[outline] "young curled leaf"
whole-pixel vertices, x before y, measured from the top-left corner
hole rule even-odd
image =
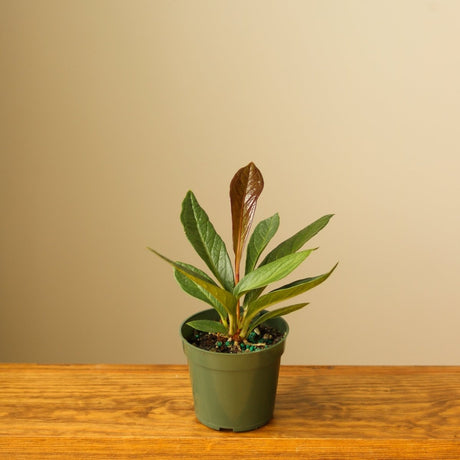
[[[264,185],[262,174],[252,161],[246,166],[238,170],[231,182],[230,187],[230,195],[232,220],[233,247],[235,255],[235,267],[236,281],[239,281],[239,267],[243,249],[251,227],[257,204],[257,201],[263,189]]]

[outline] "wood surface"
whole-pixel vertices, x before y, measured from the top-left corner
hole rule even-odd
[[[0,364],[0,459],[133,459],[156,458],[194,459],[198,454],[201,458],[232,459],[281,459],[298,458],[325,459],[460,459],[460,367],[389,367],[353,366],[323,367],[281,366],[274,420],[261,429],[247,433],[217,432],[202,425],[195,419],[188,373],[186,366],[136,365],[58,365]]]

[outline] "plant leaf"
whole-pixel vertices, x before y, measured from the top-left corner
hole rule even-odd
[[[310,239],[326,226],[330,219],[332,218],[333,214],[329,214],[322,217],[304,228],[285,241],[281,243],[267,255],[260,265],[264,265],[289,254],[295,253],[297,251]]]
[[[227,329],[224,325],[219,322],[210,320],[196,320],[186,323],[191,327],[197,330],[204,332],[212,333],[227,334]]]
[[[259,267],[263,266],[286,255],[293,253],[300,249],[306,242],[318,233],[321,229],[325,227],[333,215],[333,213],[322,217],[304,228],[285,241],[281,243],[268,254],[260,264]],[[246,305],[257,299],[263,291],[263,287],[248,293],[244,300],[244,304]]]
[[[223,289],[218,286],[207,281],[198,276],[193,271],[186,268],[186,264],[174,262],[151,248],[148,249],[173,266],[177,270],[203,288],[220,303],[230,317],[235,315],[235,311],[237,299],[235,298],[233,294]]]
[[[184,199],[182,205],[181,219],[186,235],[193,247],[221,284],[227,291],[231,291],[234,286],[234,278],[232,266],[225,244],[221,238],[217,233],[206,212],[202,209],[193,193],[189,190]]]
[[[281,287],[266,294],[248,305],[246,315],[249,321],[258,313],[266,307],[293,297],[303,293],[317,286],[326,280],[330,276],[337,266],[337,264],[328,272],[318,276],[302,279]]]
[[[261,324],[270,319],[282,316],[300,309],[309,304],[307,303],[300,303],[297,304],[281,308],[268,312],[262,315],[253,322],[249,327],[248,331],[252,331],[256,327]]]
[[[230,188],[230,194],[232,221],[233,248],[235,255],[235,264],[237,275],[239,270],[239,266],[244,245],[246,240],[252,223],[258,199],[263,189],[264,183],[262,174],[252,161],[246,166],[238,170],[231,181]]]
[[[207,303],[216,309],[224,324],[226,324],[226,311],[220,302],[204,288],[175,268],[174,272],[176,280],[180,286],[186,293]],[[176,262],[177,264],[193,273],[198,277],[212,284],[216,285],[214,281],[204,272],[197,268],[191,265],[179,262]]]
[[[261,254],[278,229],[280,220],[277,212],[276,214],[260,222],[255,228],[250,238],[247,249],[246,260],[245,274],[247,274],[253,270]]]
[[[243,277],[239,283],[235,287],[233,294],[237,297],[244,293],[253,289],[264,287],[271,283],[279,280],[285,277],[301,264],[314,249],[308,250],[288,255],[270,263],[256,269]]]

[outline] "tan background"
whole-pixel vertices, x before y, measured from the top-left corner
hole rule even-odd
[[[188,189],[193,189],[220,233],[229,242],[230,230],[228,184],[235,171],[253,159],[263,172],[266,184],[257,215],[257,221],[279,211],[282,220],[276,243],[325,213],[337,214],[327,228],[311,244],[321,246],[300,271],[303,276],[323,273],[339,259],[339,268],[329,281],[304,297],[312,306],[289,317],[291,332],[284,361],[288,364],[460,364],[460,180],[460,1],[369,1],[35,1],[0,0],[1,94],[0,361],[184,363],[177,332],[182,320],[203,306],[176,287],[171,269],[144,249],[149,244],[175,259],[198,263],[179,223],[180,202]]]

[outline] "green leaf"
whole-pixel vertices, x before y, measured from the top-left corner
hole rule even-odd
[[[326,280],[330,276],[337,266],[337,264],[328,272],[318,276],[302,279],[281,287],[259,298],[248,305],[246,315],[249,321],[258,313],[266,307],[293,297],[303,293],[317,286]]]
[[[249,332],[259,325],[270,319],[282,316],[300,309],[309,304],[307,303],[301,303],[285,307],[268,312],[262,315],[258,318],[252,323],[250,325],[248,331]]]
[[[230,194],[232,222],[233,247],[235,255],[235,269],[236,279],[239,280],[239,270],[242,253],[253,219],[257,205],[257,201],[263,189],[264,183],[262,175],[258,168],[251,162],[245,167],[239,169],[232,179],[230,186]]]
[[[196,320],[186,323],[191,327],[197,330],[204,332],[212,333],[227,334],[227,329],[224,325],[219,322],[210,320]]]
[[[280,220],[277,212],[276,214],[262,221],[255,227],[248,244],[246,258],[245,274],[247,274],[253,270],[261,254],[275,234],[278,229]]]
[[[225,325],[226,323],[226,311],[220,302],[204,288],[175,268],[174,272],[176,280],[183,290],[190,295],[207,303],[216,309]],[[203,280],[215,285],[215,283],[206,273],[191,265],[179,262],[175,262],[183,268],[188,270]]]
[[[289,274],[303,262],[306,258],[314,249],[304,251],[288,255],[270,263],[258,268],[255,270],[244,276],[235,288],[233,292],[236,297],[240,296],[244,293],[253,289],[264,287],[273,282],[280,280]]]
[[[289,254],[294,253],[298,250],[309,240],[318,233],[321,229],[325,227],[333,215],[331,214],[322,217],[304,228],[285,241],[281,243],[268,254],[260,264],[259,267],[263,266]],[[246,305],[258,298],[263,291],[263,289],[258,289],[248,293],[244,300],[244,304]]]
[[[303,245],[325,227],[333,215],[331,214],[322,217],[304,228],[285,241],[281,243],[268,254],[260,265],[262,266],[287,255],[294,253],[300,249]]]
[[[216,231],[205,211],[202,209],[193,193],[189,190],[184,199],[182,205],[181,220],[187,237],[196,251],[225,289],[231,291],[234,286],[234,276],[231,262],[225,245],[223,241]]]
[[[223,289],[216,285],[205,280],[200,277],[193,271],[187,268],[185,263],[175,262],[162,255],[153,249],[148,247],[148,249],[170,264],[177,270],[204,289],[220,303],[230,317],[235,315],[235,311],[237,299],[235,298],[233,294]]]

